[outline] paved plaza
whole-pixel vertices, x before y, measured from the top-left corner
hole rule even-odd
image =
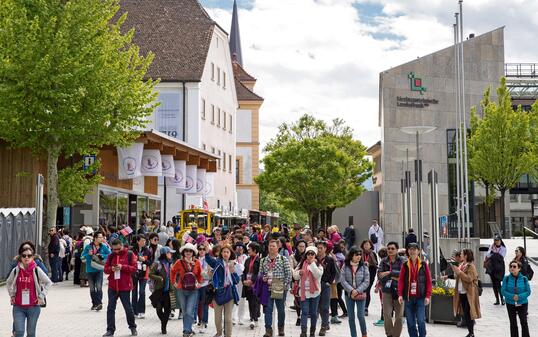
[[[54,286],[51,290],[48,297],[48,307],[42,310],[38,325],[38,337],[99,337],[106,331],[106,285],[104,286],[105,294],[104,298],[105,308],[100,312],[89,311],[91,305],[88,289],[75,286],[69,281]],[[476,336],[509,336],[509,325],[505,307],[493,305],[494,297],[491,288],[486,288],[483,295],[480,299],[483,318],[479,320],[476,326]],[[148,300],[145,319],[137,321],[139,336],[160,336],[160,323],[154,309],[150,305]],[[466,330],[451,325],[436,324],[427,324],[428,336],[441,337],[449,337],[466,336]],[[0,336],[10,336],[11,318],[11,308],[5,287],[2,287],[4,300],[0,302],[0,315],[2,322],[0,326]],[[380,307],[379,302],[376,298],[371,304],[370,315],[367,319],[368,337],[380,337],[385,336],[383,328],[372,325],[379,317]],[[286,337],[297,337],[300,333],[300,328],[295,326],[296,314],[287,307],[286,312]],[[118,303],[116,336],[130,336],[122,306]],[[243,336],[262,337],[265,329],[261,326],[252,331],[246,326],[234,326],[233,336]],[[538,331],[538,309],[534,302],[535,295],[530,297],[529,322],[530,331]],[[342,324],[332,325],[326,336],[340,337],[349,335],[347,319],[343,319]],[[181,336],[182,326],[182,320],[173,319],[169,324],[168,331],[169,336]],[[195,335],[213,337],[215,333],[213,322],[213,313],[210,308],[210,321],[207,333]],[[530,286],[535,290],[536,282],[532,281]],[[403,336],[409,336],[404,328]]]

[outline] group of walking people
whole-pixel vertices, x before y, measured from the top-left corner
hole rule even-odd
[[[398,337],[402,334],[404,316],[409,337],[426,337],[426,308],[430,303],[433,282],[428,261],[424,259],[418,244],[411,239],[403,250],[394,240],[385,245],[381,227],[374,221],[367,237],[356,246],[353,226],[348,227],[342,236],[336,226],[314,232],[296,225],[291,229],[284,225],[279,228],[252,226],[236,226],[226,234],[217,226],[208,237],[194,225],[181,236],[169,226],[157,226],[157,232],[146,230],[131,233],[112,231],[105,233],[86,227],[71,242],[75,271],[74,282],[84,286],[83,279],[88,281],[91,304],[90,310],[98,312],[103,309],[103,279],[108,278],[107,328],[104,336],[114,336],[116,329],[115,315],[118,299],[124,308],[131,335],[137,336],[137,321],[145,318],[147,297],[161,322],[161,334],[168,334],[168,322],[176,317],[183,319],[182,329],[183,337],[191,337],[196,333],[211,332],[208,326],[209,308],[213,309],[216,337],[231,337],[235,325],[245,325],[255,330],[263,313],[264,337],[285,336],[286,306],[288,297],[292,296],[301,337],[326,336],[333,324],[342,324],[342,318],[347,318],[351,337],[369,335],[365,317],[372,313],[368,308],[378,295],[381,306],[380,318],[374,325],[383,326],[387,337]],[[47,269],[32,243],[26,242],[21,245],[8,280],[8,288],[13,306],[14,336],[23,337],[27,320],[27,336],[34,337],[41,306],[46,305],[46,295],[54,280],[49,279]],[[493,282],[497,302],[507,306],[512,337],[518,336],[517,316],[521,323],[523,337],[529,336],[527,319],[531,272],[523,247],[518,247],[515,258],[509,265],[510,273]],[[454,314],[463,317],[460,325],[468,329],[468,337],[473,337],[475,321],[481,317],[479,296],[481,291],[473,251],[465,249],[454,253],[446,272],[447,276],[455,279]],[[496,237],[487,255],[486,266],[489,273],[497,270],[496,261],[504,261],[506,250],[500,237]],[[276,324],[272,321],[276,310]]]

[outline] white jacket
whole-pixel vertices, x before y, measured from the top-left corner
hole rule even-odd
[[[317,286],[317,291],[313,293],[309,291],[305,291],[305,298],[314,298],[320,295],[321,291],[321,279],[323,272],[323,267],[320,265],[319,267],[316,262],[309,264],[308,269],[312,274]],[[294,279],[298,281],[299,287],[299,298],[301,293],[301,278],[299,264],[296,269],[293,270],[292,274]]]
[[[36,265],[33,274],[35,287],[37,297],[40,304],[45,302],[46,295],[48,291],[52,285],[52,282],[48,276]],[[7,288],[10,298],[15,297],[17,290],[16,280],[20,271],[20,264],[18,264],[11,272],[6,282]]]

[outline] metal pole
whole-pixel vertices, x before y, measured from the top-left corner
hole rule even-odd
[[[406,201],[405,192],[406,188],[405,179],[401,179],[401,187],[402,207],[402,243],[405,243],[405,233],[407,229],[406,216],[406,207],[405,203]]]
[[[467,131],[465,97],[465,83],[464,60],[464,50],[463,21],[463,11],[462,6],[463,0],[459,0],[460,14],[460,32],[461,42],[460,46],[461,60],[461,98],[462,110],[463,130],[462,134],[463,140],[463,164],[464,172],[463,170],[464,190],[464,206],[466,225],[466,236],[467,242],[470,242],[470,215],[469,208],[471,207],[470,203],[469,194],[469,183],[467,159]],[[504,199],[503,201],[503,208],[504,206]]]
[[[416,168],[415,168],[417,187],[416,185],[417,195],[417,224],[419,235],[419,248],[422,249],[423,237],[423,230],[422,211],[422,207],[421,184],[421,166],[419,148],[419,133],[417,130],[416,135],[416,152],[417,150]]]
[[[453,26],[454,30],[454,58],[455,69],[454,78],[456,102],[456,187],[457,195],[456,210],[457,220],[458,242],[461,242],[462,217],[461,184],[461,179],[460,158],[461,154],[460,147],[461,146],[459,129],[460,127],[460,115],[459,110],[460,106],[459,93],[459,56],[457,47],[458,45],[458,35],[457,31],[458,23],[458,13],[455,13],[456,22]]]
[[[526,228],[527,227],[523,226],[523,231],[524,247],[526,253]]]

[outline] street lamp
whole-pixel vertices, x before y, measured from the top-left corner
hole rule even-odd
[[[423,231],[422,208],[422,191],[421,187],[422,177],[422,163],[420,159],[419,144],[419,135],[425,134],[433,131],[438,127],[432,126],[408,126],[406,127],[401,127],[400,130],[405,133],[416,136],[416,151],[415,172],[415,176],[417,184],[417,220],[418,238],[420,250],[424,248],[422,246],[423,242]]]

